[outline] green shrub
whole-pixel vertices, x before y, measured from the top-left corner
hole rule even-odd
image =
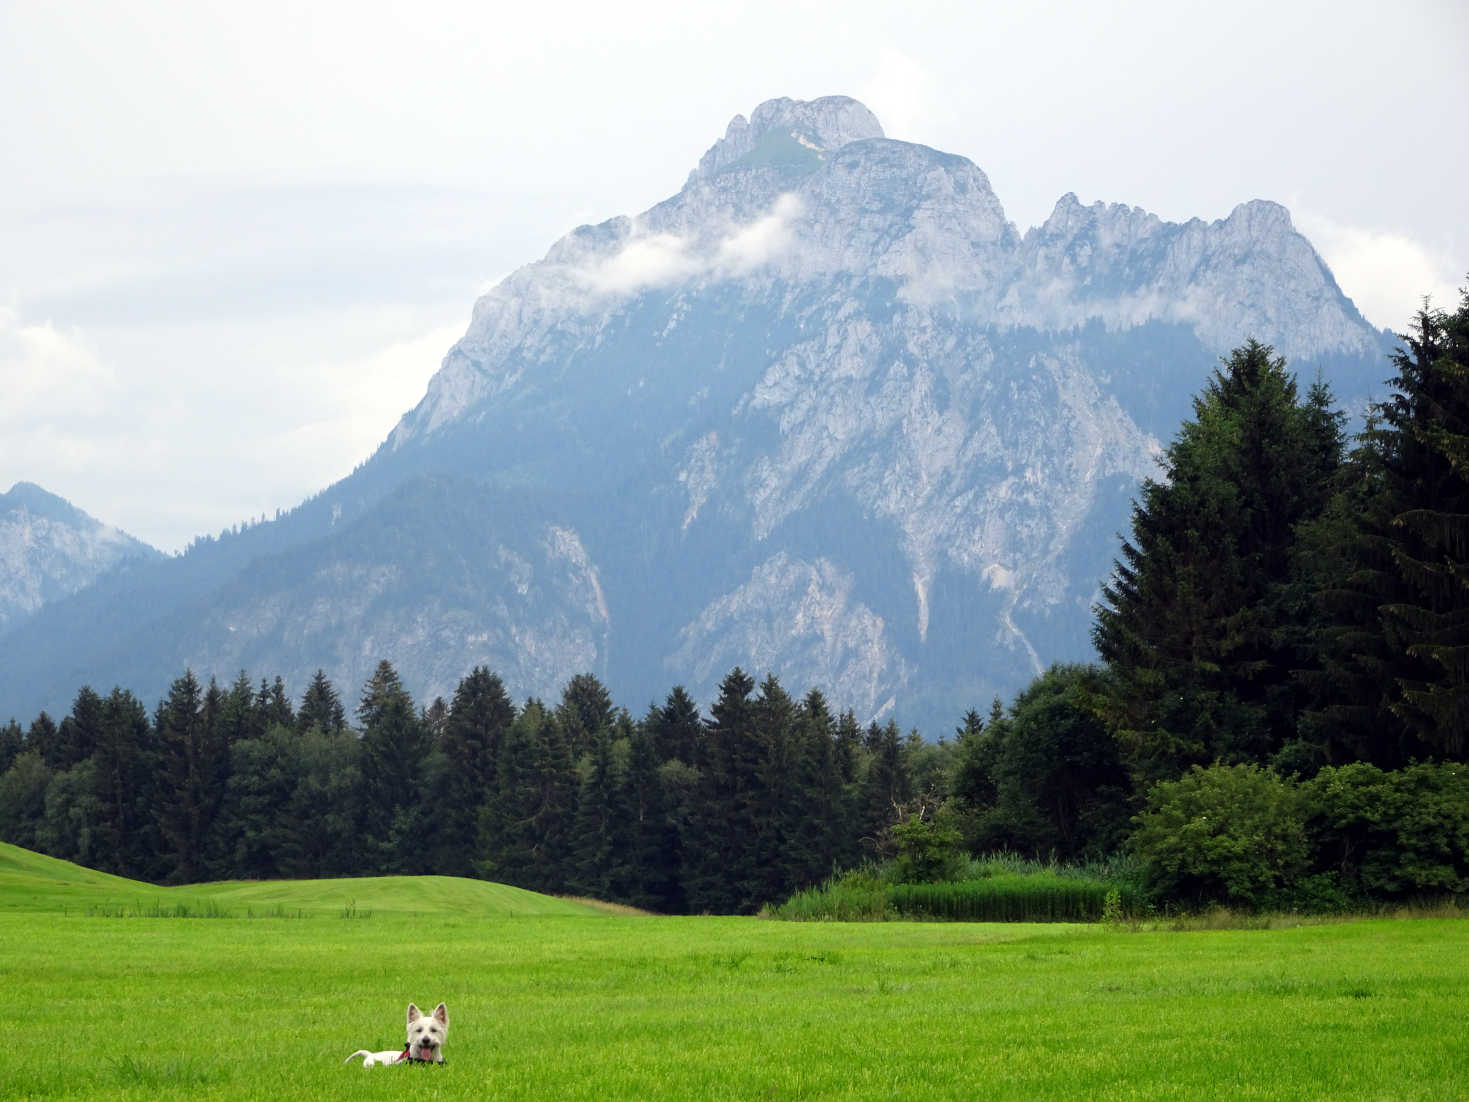
[[[890,832],[896,851],[893,869],[893,879],[904,882],[931,882],[951,880],[957,877],[966,862],[962,835],[953,807],[946,802],[934,810],[915,812],[892,826]]]
[[[1267,904],[1306,867],[1307,849],[1300,795],[1294,786],[1254,764],[1195,768],[1179,780],[1159,783],[1150,790],[1144,810],[1134,818],[1136,829],[1128,842],[1133,853],[1144,862],[1149,892],[1160,900],[1198,904],[1217,902],[1250,908]]]
[[[1367,763],[1325,768],[1303,786],[1305,821],[1313,843],[1315,866],[1322,874],[1332,874],[1357,894],[1386,901],[1469,892],[1469,768],[1461,763],[1418,763],[1397,772],[1385,772]]]

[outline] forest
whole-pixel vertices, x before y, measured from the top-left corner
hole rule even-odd
[[[961,716],[939,739],[835,711],[816,687],[795,698],[777,678],[730,670],[705,716],[680,686],[635,717],[590,673],[571,678],[557,702],[511,700],[497,674],[481,666],[464,675],[450,701],[415,702],[384,660],[351,708],[322,671],[293,703],[280,678],[203,684],[186,670],[152,710],[125,688],[79,690],[68,715],[0,727],[0,839],[129,877],[167,883],[408,873],[483,877],[540,891],[595,897],[669,913],[751,913],[846,870],[897,858],[913,880],[952,876],[953,857],[1006,851],[1054,861],[1125,859],[1157,904],[1326,909],[1469,890],[1469,546],[1469,291],[1452,312],[1423,307],[1392,361],[1387,398],[1371,407],[1357,436],[1320,379],[1302,386],[1272,349],[1249,340],[1220,363],[1135,500],[1130,529],[1093,614],[1098,663],[1050,668],[1014,698]]]

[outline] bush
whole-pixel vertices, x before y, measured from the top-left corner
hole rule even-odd
[[[1336,877],[1353,893],[1381,900],[1398,901],[1418,897],[1469,892],[1469,768],[1461,763],[1419,763],[1397,772],[1386,772],[1363,762],[1344,766],[1326,768],[1303,786],[1305,822],[1313,842],[1316,870]]]
[[[892,879],[913,883],[951,880],[957,877],[967,860],[956,814],[948,802],[929,812],[921,809],[890,827],[890,833],[896,852]]]
[[[1157,899],[1195,904],[1222,903],[1251,909],[1269,902],[1306,867],[1307,849],[1300,795],[1296,787],[1254,764],[1250,765],[1195,767],[1180,780],[1159,783],[1149,791],[1144,811],[1133,818],[1137,828],[1128,842],[1133,853],[1144,862],[1148,890]]]

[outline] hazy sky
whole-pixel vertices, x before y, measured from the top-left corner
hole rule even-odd
[[[875,111],[889,136],[924,143],[976,161],[1021,232],[1044,219],[1061,194],[1141,206],[1169,220],[1223,218],[1241,200],[1282,201],[1372,323],[1401,330],[1424,293],[1450,306],[1469,269],[1469,124],[1469,6],[1458,0],[1189,3],[799,3],[418,3],[0,0],[0,489],[31,480],[163,549],[296,503],[351,471],[418,400],[443,354],[466,326],[474,297],[578,224],[641,211],[673,193],[731,119],[769,98],[851,94]]]

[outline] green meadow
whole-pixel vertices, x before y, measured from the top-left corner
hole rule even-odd
[[[495,885],[435,877],[152,888],[0,845],[0,1006],[7,1042],[0,1052],[0,1098],[20,1098],[927,1099],[1157,1098],[1452,1099],[1469,1094],[1469,924],[1453,919],[1372,920],[1275,928],[1177,931],[1088,924],[800,923],[751,919],[620,916]],[[429,1007],[443,999],[452,1013],[445,1067],[362,1068],[341,1063],[352,1049],[401,1047],[406,1003]]]

